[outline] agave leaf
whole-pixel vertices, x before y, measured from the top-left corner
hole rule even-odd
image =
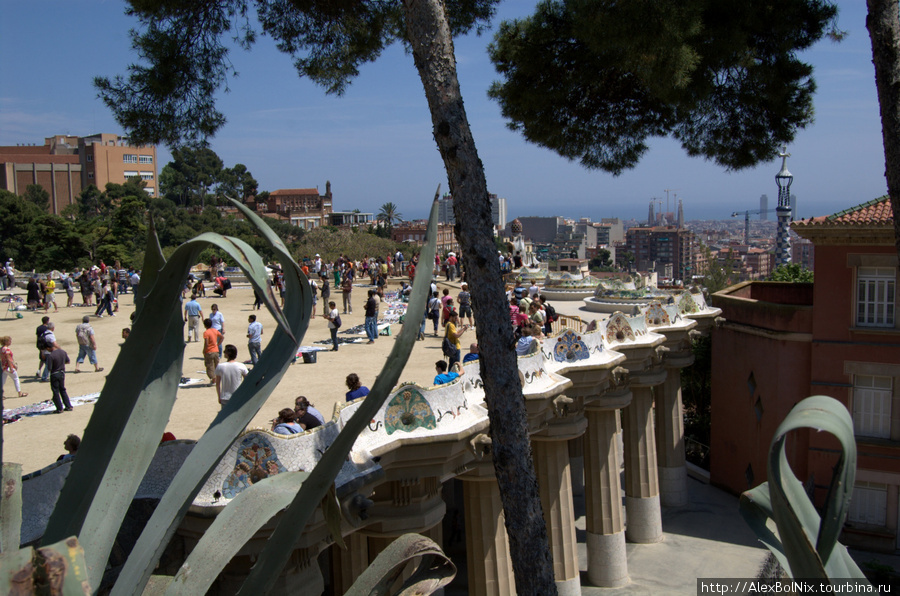
[[[430,279],[428,275],[416,276],[404,323],[381,373],[377,376],[369,394],[319,461],[303,484],[294,500],[282,515],[275,530],[267,542],[261,554],[238,593],[252,596],[269,593],[289,558],[298,535],[302,533],[310,517],[333,483],[358,436],[378,411],[396,384],[414,345],[426,303],[426,295],[430,287]],[[425,245],[419,257],[426,263],[433,261],[436,247],[437,215],[437,200],[439,196],[436,192],[430,215]]]
[[[832,398],[823,396],[812,396],[798,403],[777,429],[771,444],[768,466],[769,482],[742,496],[742,511],[758,535],[779,559],[786,571],[794,577],[815,578],[864,577],[843,546],[837,540],[846,517],[855,477],[856,459],[856,445],[849,413],[844,406]],[[841,442],[842,452],[833,475],[826,504],[825,517],[821,519],[800,482],[793,473],[788,462],[785,447],[788,432],[802,428],[811,428],[833,434]],[[770,516],[775,521],[781,543],[765,525],[765,518]],[[752,501],[755,506],[745,510],[746,500]],[[780,548],[772,548],[777,543]]]
[[[260,360],[216,417],[191,452],[176,475],[147,524],[124,567],[113,590],[113,594],[141,594],[161,554],[190,505],[212,471],[233,441],[249,423],[270,395],[293,360],[296,349],[308,326],[312,300],[308,281],[279,238],[268,228],[260,217],[239,203],[235,203],[245,216],[273,246],[282,265],[288,293],[293,299],[286,301],[283,314],[263,278],[257,278],[254,286],[265,298],[270,309],[283,324],[276,329]]]
[[[0,553],[14,552],[18,550],[21,538],[22,504],[22,465],[17,463],[2,463],[2,495],[0,495]]]
[[[321,503],[323,514],[331,535],[336,545],[343,549],[347,548],[343,540],[341,524],[342,519],[340,503],[337,497],[334,484],[332,484]]]
[[[257,254],[243,241],[214,234],[203,234],[178,248],[160,272],[156,282],[147,294],[142,312],[108,377],[84,434],[84,441],[58,499],[67,506],[54,508],[43,541],[59,540],[61,536],[77,534],[84,546],[92,584],[98,585],[123,518],[158,445],[173,405],[182,368],[184,347],[180,303],[181,291],[187,271],[203,249],[211,244],[222,248],[244,269],[254,285],[261,287],[266,278],[265,266]],[[276,321],[283,322],[282,314],[277,305],[271,304]]]
[[[452,561],[444,554],[440,547],[429,538],[416,534],[406,534],[399,537],[384,549],[357,579],[344,596],[387,596],[391,595],[408,596],[432,593],[450,583],[456,574],[456,568]],[[390,589],[401,576],[408,563],[418,557],[422,558],[416,570],[402,585],[398,592]]]
[[[767,525],[767,521],[773,518],[772,507],[769,491],[768,483],[766,482],[755,488],[744,492],[740,498],[739,504],[740,512],[745,521],[757,535],[759,539],[773,554],[783,569],[789,570],[790,566],[779,538]]]
[[[4,586],[5,594],[90,594],[92,590],[88,577],[83,550],[76,537],[70,537],[65,540],[36,549],[29,547],[21,549],[14,549],[0,556],[0,585]]]
[[[135,305],[134,316],[135,321],[139,317],[145,300],[146,290],[152,288],[155,284],[159,271],[165,266],[166,262],[159,242],[155,224],[151,213],[147,215],[149,219],[148,236],[148,241],[145,251],[141,282],[138,286],[137,290],[134,294],[134,301]]]
[[[292,501],[300,486],[310,473],[304,472],[288,472],[269,477],[254,484],[237,495],[217,516],[179,570],[166,593],[172,596],[182,594],[205,594],[225,566],[252,536],[277,513]]]

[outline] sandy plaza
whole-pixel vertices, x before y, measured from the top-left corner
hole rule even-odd
[[[393,324],[390,336],[380,336],[373,345],[365,345],[365,333],[355,336],[339,333],[340,338],[359,337],[363,342],[341,346],[338,352],[327,351],[332,345],[315,343],[330,338],[320,299],[313,319],[300,345],[326,348],[317,352],[316,363],[305,363],[300,359],[290,366],[277,388],[251,422],[248,428],[267,427],[281,408],[292,407],[296,396],[303,395],[330,420],[335,404],[345,402],[345,377],[352,372],[358,374],[363,385],[370,387],[389,355],[401,326]],[[65,307],[65,293],[61,293],[59,311],[46,313],[55,324],[57,341],[72,359],[66,368],[66,388],[71,399],[100,392],[122,344],[121,329],[130,326],[134,294],[120,295],[117,316],[94,317],[95,307]],[[22,463],[25,475],[53,463],[63,452],[63,442],[70,432],[81,436],[95,407],[88,402],[58,416],[49,412],[21,417],[18,421],[3,426],[3,461]],[[186,343],[182,376],[203,382],[180,388],[166,429],[179,439],[199,439],[219,411],[215,386],[207,385],[200,342]],[[42,382],[35,376],[38,366],[35,331],[45,313],[25,311],[18,320],[3,302],[4,316],[0,321],[0,335],[10,335],[22,388],[29,396],[18,398],[11,379],[5,383],[3,406],[6,411],[52,399],[50,382]],[[198,299],[207,317],[214,302],[225,317],[225,343],[236,345],[240,362],[249,360],[247,341],[248,315],[256,314],[264,329],[262,340],[263,354],[275,328],[274,319],[266,309],[253,310],[254,295],[249,286],[236,285],[223,299],[212,294]],[[425,340],[416,343],[400,380],[430,386],[434,375],[434,362],[442,357],[439,338],[433,337],[430,321]],[[78,346],[74,328],[89,314],[95,332],[100,373],[87,360],[79,366],[81,373],[74,373]],[[342,314],[342,331],[363,324],[367,286],[357,286],[352,293],[353,313]],[[471,331],[464,339],[464,353],[475,337]],[[387,290],[396,290],[400,280],[393,278]],[[455,294],[458,284],[442,285]],[[340,295],[331,297],[340,303]]]

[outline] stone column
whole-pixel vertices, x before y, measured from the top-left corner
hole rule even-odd
[[[331,549],[332,565],[332,580],[335,593],[343,594],[348,590],[359,576],[369,565],[368,546],[368,538],[361,532],[355,532],[343,537],[348,549],[343,549],[336,545],[332,545]]]
[[[586,540],[588,564],[588,577],[592,585],[600,587],[618,587],[628,583],[625,530],[621,500],[620,465],[617,442],[618,409],[596,409],[589,406],[586,410],[588,426],[584,442],[586,525]]]
[[[638,543],[656,543],[663,539],[657,469],[657,459],[652,411],[653,400],[650,385],[636,386],[633,380],[631,388],[633,396],[632,403],[624,409],[622,422],[625,448],[625,485],[627,518],[626,535],[630,541]]]
[[[581,590],[574,520],[574,510],[569,463],[568,437],[552,437],[532,436],[532,445],[535,469],[538,479],[540,496],[554,563],[554,572],[559,596],[580,596]]]
[[[515,584],[502,504],[496,478],[492,476],[477,477],[468,475],[458,477],[463,481],[463,494],[465,518],[465,533],[468,574],[468,593],[474,596],[504,596],[516,593]]]
[[[687,475],[685,461],[683,411],[680,368],[667,368],[667,376],[665,382],[656,392],[656,433],[660,497],[662,506],[673,507],[682,507],[688,503],[687,486]]]
[[[574,496],[583,496],[585,488],[584,481],[585,465],[583,441],[583,436],[572,439],[568,443],[572,487]]]

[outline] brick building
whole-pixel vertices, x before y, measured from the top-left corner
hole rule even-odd
[[[60,135],[45,138],[44,146],[0,146],[0,188],[21,196],[29,185],[39,185],[50,194],[50,212],[57,214],[74,201],[84,188],[91,184],[103,190],[108,183],[122,184],[132,177],[140,177],[146,184],[146,192],[152,196],[157,196],[157,152],[155,146],[132,146],[126,137],[104,133],[83,137]]]
[[[263,213],[307,230],[331,224],[331,215],[333,211],[333,205],[331,183],[327,180],[325,194],[321,196],[317,188],[293,189],[280,189],[271,192],[265,202],[253,202],[248,204],[258,212]]]
[[[391,239],[395,242],[404,242],[418,246],[424,246],[427,229],[427,221],[423,220],[418,220],[414,221],[404,221],[393,227],[391,233]],[[437,254],[443,254],[449,251],[453,251],[459,253],[459,246],[454,231],[454,226],[446,224],[438,224],[437,233]]]

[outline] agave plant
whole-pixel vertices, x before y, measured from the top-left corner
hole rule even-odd
[[[825,396],[813,396],[803,400],[796,405],[777,429],[770,447],[768,466],[769,481],[742,494],[739,507],[744,518],[764,544],[772,553],[789,576],[796,578],[818,579],[827,581],[831,578],[853,578],[865,581],[865,576],[852,559],[844,546],[837,541],[847,515],[856,472],[856,446],[851,417],[845,406],[833,398]],[[842,448],[831,482],[823,516],[819,515],[801,483],[794,474],[787,460],[785,444],[788,433],[801,428],[812,428],[830,433],[838,439]],[[772,531],[766,523],[770,519],[775,521],[777,533]]]
[[[274,248],[281,264],[289,299],[281,310],[268,284],[265,264],[249,245],[237,239],[207,232],[180,246],[167,262],[163,257],[152,223],[132,332],[108,376],[43,537],[41,549],[18,549],[21,519],[21,467],[11,463],[3,467],[4,489],[0,505],[0,573],[15,584],[15,578],[43,586],[53,574],[49,562],[64,556],[66,562],[62,579],[81,593],[97,590],[119,527],[156,450],[175,400],[184,355],[183,326],[179,303],[184,278],[202,250],[213,244],[237,262],[276,320],[277,328],[260,360],[201,437],[171,483],[138,540],[114,586],[113,594],[142,594],[158,560],[191,503],[222,456],[270,396],[291,362],[310,321],[312,299],[308,282],[282,242],[257,215],[239,203],[232,202]],[[417,323],[424,312],[429,279],[416,280],[408,309],[412,326],[404,326],[369,395],[312,472],[288,472],[255,483],[225,507],[174,578],[158,578],[169,594],[204,594],[234,554],[264,523],[283,510],[278,524],[240,593],[268,593],[290,556],[294,540],[321,501],[339,544],[340,512],[334,497],[334,479],[360,432],[382,404],[398,380],[416,339]],[[406,582],[415,589],[436,589],[452,580],[456,569],[434,544],[419,536],[401,538],[388,557],[400,552],[425,554],[419,573]],[[374,576],[365,592],[398,577],[382,559],[366,577]],[[437,201],[436,193],[423,254],[433,259],[436,241]]]

